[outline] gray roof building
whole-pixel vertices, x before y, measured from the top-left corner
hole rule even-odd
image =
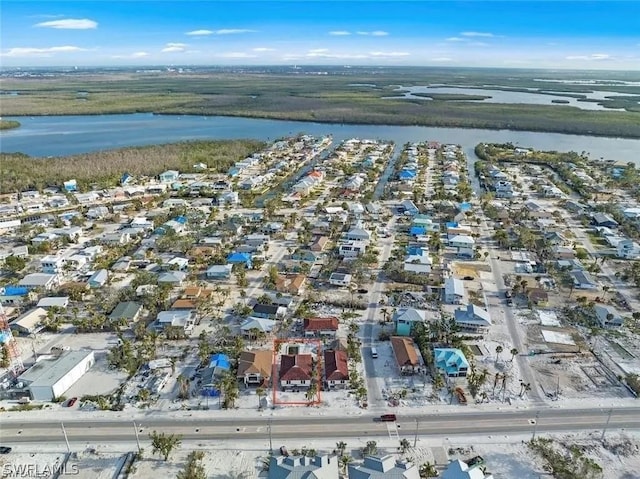
[[[383,457],[369,456],[365,457],[363,465],[349,465],[348,470],[348,475],[349,479],[420,479],[419,470],[413,463],[401,461],[397,461],[393,455],[381,456]]]
[[[337,456],[328,456],[323,456],[308,457],[300,456],[290,456],[286,457],[282,456],[272,456],[269,465],[268,479],[337,479],[339,472]]]
[[[131,301],[125,302],[120,302],[109,315],[109,320],[115,322],[124,319],[128,321],[136,321],[138,318],[142,309],[142,305],[139,303]]]

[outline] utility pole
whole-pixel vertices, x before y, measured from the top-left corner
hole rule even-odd
[[[271,426],[272,420],[270,417],[268,420],[268,426],[269,440],[269,451],[271,455],[273,454],[272,439],[272,428]]]
[[[67,449],[68,454],[69,453],[71,452],[70,447],[70,446],[65,428],[62,422],[61,421],[61,426],[65,441]]]
[[[135,421],[134,419],[133,424],[134,432],[135,434],[138,451],[139,454],[141,450],[141,449],[138,432],[138,429]]]
[[[415,420],[416,426],[415,431],[414,442],[413,447],[416,448],[418,435],[419,426],[419,422],[417,418]]]
[[[611,417],[613,410],[614,409],[609,409],[608,414],[607,420],[604,427],[602,432],[601,441],[604,441],[606,431],[610,422]]]
[[[532,438],[532,442],[534,440],[536,435],[539,417],[540,415],[540,411],[537,411],[536,414],[534,422],[534,426]]]

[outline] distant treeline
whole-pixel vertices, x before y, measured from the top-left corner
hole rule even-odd
[[[134,176],[155,176],[168,169],[173,169],[183,172],[193,172],[195,164],[202,163],[208,166],[210,172],[225,173],[236,162],[263,148],[265,143],[255,140],[225,140],[221,141],[198,141],[117,149],[70,156],[43,159],[33,158],[23,154],[0,154],[0,193],[20,192],[30,189],[42,189],[48,186],[62,186],[63,182],[72,179],[76,179],[80,190],[85,191],[94,186],[103,187],[112,187],[118,185],[121,177],[126,172]]]

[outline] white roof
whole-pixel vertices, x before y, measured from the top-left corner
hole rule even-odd
[[[10,323],[10,325],[18,325],[23,328],[29,330],[34,330],[47,316],[46,310],[40,307],[35,308],[26,312]]]
[[[485,475],[480,467],[474,467],[470,468],[466,463],[458,459],[456,459],[450,463],[446,470],[441,474],[441,479],[493,479],[494,475]]]
[[[70,351],[62,354],[54,360],[42,360],[37,363],[19,377],[20,380],[26,383],[31,387],[37,386],[40,387],[52,386],[59,382],[64,377],[75,367],[89,356],[94,357],[94,351]]]
[[[37,305],[38,308],[57,307],[67,307],[69,300],[69,296],[64,296],[62,297],[47,297],[40,299]]]
[[[445,295],[451,295],[453,294],[459,296],[464,296],[464,283],[459,278],[449,277],[445,282]]]

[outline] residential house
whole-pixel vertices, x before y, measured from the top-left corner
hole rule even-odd
[[[403,200],[400,205],[400,211],[404,214],[408,216],[415,216],[419,214],[419,210],[412,200]]]
[[[297,295],[301,295],[306,280],[306,276],[302,274],[294,274],[292,275],[279,275],[276,281],[275,287],[276,291],[281,292]]]
[[[91,275],[88,280],[89,287],[93,289],[101,287],[105,285],[108,280],[109,276],[108,270],[104,269],[100,269]]]
[[[231,252],[227,257],[227,263],[234,265],[236,264],[244,266],[248,269],[252,269],[252,259],[250,253]]]
[[[414,464],[410,462],[396,459],[395,455],[388,455],[384,456],[366,456],[362,465],[348,464],[348,479],[420,479],[419,468]]]
[[[410,336],[415,323],[424,323],[426,320],[426,312],[412,308],[398,308],[395,312],[392,318],[394,325],[395,334],[399,336]]]
[[[558,245],[552,248],[552,252],[555,259],[560,260],[571,260],[575,258],[575,252],[572,248]]]
[[[113,323],[124,321],[128,323],[136,322],[139,319],[143,309],[143,306],[139,303],[132,301],[127,301],[125,302],[119,302],[109,316],[109,320]]]
[[[213,265],[208,268],[205,275],[207,279],[226,279],[230,278],[233,266],[232,264],[227,264],[225,265]]]
[[[329,238],[325,236],[318,236],[310,246],[309,249],[314,252],[322,252],[326,247],[329,242]]]
[[[615,228],[619,226],[619,223],[609,215],[605,213],[598,212],[592,215],[592,224],[596,226],[602,226],[610,228]]]
[[[247,386],[258,386],[268,381],[271,376],[272,370],[272,366],[273,354],[271,350],[254,350],[250,351],[243,351],[238,360],[237,375],[237,379],[243,382]]]
[[[202,370],[201,375],[201,389],[210,390],[218,387],[218,380],[226,374],[231,368],[229,358],[226,354],[220,353],[216,353],[211,356],[207,367]]]
[[[339,457],[329,455],[312,457],[302,456],[271,456],[269,464],[267,479],[337,479],[339,475]]]
[[[622,327],[624,322],[623,318],[618,311],[614,307],[600,304],[595,304],[594,309],[596,319],[602,328],[607,329],[618,329]]]
[[[502,180],[495,182],[494,186],[495,192],[495,198],[512,198],[514,195],[513,186],[510,181]]]
[[[598,287],[597,283],[587,271],[572,271],[568,273],[572,277],[574,286],[577,289],[597,289]]]
[[[297,354],[295,355],[285,354],[281,356],[281,360],[279,376],[279,380],[282,390],[287,390],[303,388],[309,388],[311,385],[313,364],[314,362],[312,354]]]
[[[533,304],[537,306],[545,306],[548,304],[549,298],[548,292],[541,288],[531,288],[527,290],[527,296],[529,301]]]
[[[461,249],[473,249],[475,244],[475,240],[471,236],[467,235],[456,235],[448,239],[448,246]]]
[[[167,284],[175,286],[181,286],[187,276],[187,273],[179,271],[168,271],[159,274],[157,280],[159,284]]]
[[[352,280],[352,274],[340,273],[335,272],[330,275],[329,279],[329,283],[334,286],[339,286],[341,287],[350,285]]]
[[[334,316],[330,317],[317,317],[305,318],[303,321],[303,327],[305,336],[310,337],[323,337],[334,338],[338,330],[339,324],[338,318]]]
[[[445,280],[444,289],[444,302],[447,304],[461,304],[463,300],[464,296],[464,284],[462,280],[452,277],[450,277]]]
[[[404,337],[394,336],[390,339],[398,367],[399,367],[401,375],[412,375],[416,373],[420,365],[414,343],[412,338]]]
[[[452,348],[434,348],[434,361],[436,369],[439,373],[446,375],[448,377],[466,377],[469,368],[469,364],[464,354],[460,349]]]
[[[286,308],[279,306],[271,304],[264,304],[258,303],[253,306],[252,315],[253,316],[260,318],[275,319],[284,317],[286,313]]]
[[[38,273],[31,273],[33,274],[28,274],[18,282],[18,286],[23,286],[29,289],[42,289],[48,291],[59,285],[59,279],[58,275],[54,274]]]
[[[43,273],[50,274],[59,274],[63,272],[63,268],[65,264],[65,258],[61,256],[48,255],[43,257],[40,261],[40,266]]]
[[[367,243],[363,241],[347,241],[340,244],[338,250],[339,255],[348,258],[354,258],[364,254],[366,249]]]
[[[345,240],[362,241],[369,241],[371,236],[369,232],[362,228],[354,227],[348,231],[345,235]]]
[[[464,330],[476,332],[482,332],[487,330],[491,325],[491,318],[489,312],[471,303],[470,303],[464,308],[455,309],[454,317],[457,324]]]
[[[184,298],[178,298],[173,302],[171,306],[171,310],[186,310],[197,309],[196,299]]]
[[[173,170],[167,170],[159,175],[159,178],[162,183],[172,183],[177,181],[180,175],[179,171]]]
[[[66,309],[69,304],[69,296],[57,296],[55,297],[45,297],[39,300],[36,307],[45,309],[54,308]]]
[[[325,350],[323,355],[324,359],[323,363],[325,376],[325,384],[328,389],[348,388],[349,383],[348,356],[346,352],[341,350]]]
[[[471,465],[459,459],[456,459],[450,463],[445,471],[443,471],[440,477],[442,479],[494,479],[493,474],[485,474],[481,463],[479,462]]]
[[[249,317],[241,324],[240,329],[244,338],[251,340],[256,340],[270,334],[277,323],[276,320],[258,317]]]
[[[14,320],[9,323],[10,329],[20,334],[27,335],[35,334],[41,331],[44,327],[47,316],[47,312],[44,308],[36,307],[24,313]]]
[[[313,264],[319,260],[322,254],[307,250],[302,250],[298,249],[289,256],[291,261],[308,263]]]
[[[121,231],[115,231],[117,232],[103,234],[100,239],[100,243],[108,245],[123,245],[127,244],[131,241],[131,237],[129,233]]]
[[[421,274],[429,274],[431,271],[432,262],[431,258],[427,255],[410,255],[405,258],[403,266],[404,271],[416,273]]]
[[[636,242],[629,239],[623,239],[617,243],[616,247],[616,251],[617,257],[627,259],[631,259],[633,260],[640,259],[640,245]]]
[[[162,330],[169,327],[183,328],[185,333],[189,334],[193,329],[193,328],[196,323],[196,310],[171,310],[169,311],[162,311],[158,313],[156,323],[156,328]]]

